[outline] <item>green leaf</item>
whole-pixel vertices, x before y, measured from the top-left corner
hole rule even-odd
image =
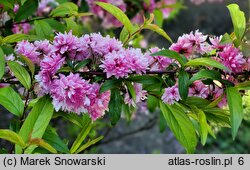
[[[1,47],[0,48],[0,80],[1,80],[5,72],[5,62],[4,53]]]
[[[148,94],[147,101],[147,105],[150,112],[154,112],[156,109],[158,105],[159,101],[155,96],[149,95]]]
[[[42,138],[43,135],[50,121],[53,114],[54,109],[50,99],[48,96],[43,96],[45,97],[40,98],[38,102],[36,103],[26,119],[19,132],[19,134],[23,139],[25,142],[26,144],[29,140],[29,138]],[[37,147],[35,146],[31,146],[27,148],[25,152],[28,153],[32,153],[32,151]],[[16,146],[16,153],[22,153],[22,149],[20,147]]]
[[[163,56],[177,60],[182,66],[185,65],[186,61],[187,62],[185,57],[182,56],[178,53],[174,51],[168,50],[164,50],[157,52],[153,54],[150,55],[153,56]]]
[[[58,151],[62,153],[70,153],[68,148],[64,141],[60,138],[56,132],[50,127],[48,127],[45,132],[43,136],[43,139],[54,148]]]
[[[128,44],[128,41],[134,38],[137,34],[134,34],[136,32],[141,28],[136,24],[135,25],[131,25],[133,26],[132,29],[131,34],[130,33],[127,29],[126,27],[123,27],[122,31],[120,33],[119,40],[123,43],[125,43],[127,41]],[[132,33],[133,35],[131,35]],[[139,32],[138,33],[139,35]]]
[[[9,66],[11,71],[13,72],[15,76],[26,89],[30,89],[31,85],[31,79],[29,74],[25,68],[23,67],[18,63],[14,61],[9,61],[8,63],[8,67]]]
[[[144,75],[140,76],[132,76],[127,79],[128,80],[133,82],[140,83],[146,85],[148,85],[160,83],[160,82],[159,78],[158,78],[154,76],[147,75]]]
[[[220,81],[221,79],[221,74],[218,72],[214,70],[203,70],[205,69],[201,70],[197,73],[193,75],[193,77],[189,80],[189,84],[192,84],[194,81],[202,79],[209,79],[216,80]]]
[[[36,40],[38,38],[30,35],[22,34],[13,34],[11,35],[10,35],[2,39],[1,42],[2,44],[7,43],[12,44],[10,43],[14,43],[24,40],[34,40],[32,39]]]
[[[187,66],[208,66],[216,68],[230,72],[231,72],[231,70],[222,64],[215,60],[210,58],[195,58],[197,59],[193,59],[189,61],[184,65]]]
[[[193,108],[192,106],[192,110],[197,116],[200,128],[200,132],[201,142],[203,146],[204,146],[207,140],[208,132],[208,128],[209,124],[208,126],[207,121],[205,113],[201,110],[194,106]]]
[[[154,10],[155,21],[156,25],[159,25],[157,26],[162,27],[163,23],[164,20],[162,11],[159,10],[159,9],[155,9],[157,10]]]
[[[230,87],[226,88],[227,99],[230,112],[230,116],[232,131],[232,136],[234,140],[235,138],[238,130],[243,118],[243,111],[242,98],[236,87]]]
[[[81,129],[84,125],[84,122],[82,120],[78,115],[74,114],[70,114],[60,111],[59,112],[55,112],[54,115],[54,117],[56,117],[60,116],[74,124],[80,127]]]
[[[38,146],[43,148],[49,151],[54,154],[58,153],[56,152],[58,151],[45,141],[43,139],[35,138],[36,139],[31,139],[29,142],[30,146],[33,145],[35,145],[36,148]]]
[[[69,17],[71,18],[66,18],[64,19],[66,23],[67,27],[67,31],[72,31],[73,35],[80,35],[80,31],[81,27],[74,21],[74,17]]]
[[[61,22],[58,21],[54,19],[46,19],[46,21],[50,26],[52,28],[56,31],[59,32],[65,32],[66,30],[66,25],[61,23]]]
[[[83,151],[89,147],[95,144],[104,138],[104,136],[101,136],[93,140],[90,140],[79,148],[75,153],[77,154]]]
[[[128,89],[129,94],[135,103],[136,103],[136,92],[134,88],[134,87],[131,82],[127,81],[126,80],[126,85]]]
[[[15,16],[15,21],[17,21],[18,22],[28,18],[29,17],[33,15],[36,10],[38,6],[38,1],[36,0],[28,0],[21,6],[20,7],[16,15]]]
[[[23,114],[24,108],[24,104],[20,96],[10,87],[6,87],[4,88],[0,88],[0,104],[5,107],[8,111],[19,117],[21,117]]]
[[[186,149],[187,153],[193,153],[195,150],[197,144],[197,140],[194,127],[193,126],[191,121],[185,113],[180,109],[173,105],[173,106],[168,105],[161,102],[160,103],[160,108],[166,120],[169,127],[174,134],[177,139],[184,148]]]
[[[14,132],[10,130],[2,129],[0,129],[0,138],[8,141],[14,144],[16,144],[23,148],[26,146],[21,136],[20,136]]]
[[[180,69],[178,79],[178,88],[180,95],[183,100],[186,100],[188,96],[188,92],[189,84],[188,85],[189,79],[189,75],[184,69]]]
[[[109,104],[109,112],[111,120],[111,124],[114,125],[118,122],[121,116],[123,100],[119,89],[114,88],[114,89],[111,90],[111,98]]]
[[[119,79],[110,79],[112,80],[107,80],[101,85],[100,92],[98,93],[102,93],[106,91],[111,90],[115,88],[117,88],[121,85],[122,81]]]
[[[147,29],[148,29],[157,33],[162,36],[170,42],[173,43],[173,41],[172,40],[166,32],[158,26],[154,24],[150,24],[146,25],[142,28]]]
[[[75,153],[81,145],[84,140],[87,136],[92,128],[92,124],[90,119],[88,119],[85,124],[82,130],[74,142],[70,150],[70,153]]]
[[[123,11],[117,7],[111,4],[102,2],[94,2],[98,5],[104,9],[111,14],[124,25],[130,34],[132,33],[133,27],[133,26],[129,19]]]
[[[239,90],[250,90],[250,81],[245,81],[247,82],[238,83],[235,87]]]
[[[35,71],[35,66],[33,62],[28,58],[24,56],[20,56],[21,59],[26,63],[29,68],[29,69],[31,73],[33,78]]]
[[[51,27],[46,21],[42,20],[38,20],[34,21],[34,23],[36,34],[40,37],[44,39],[49,38],[52,32],[52,28]]]
[[[243,37],[245,33],[246,29],[246,20],[244,12],[240,10],[239,6],[236,4],[231,4],[226,7],[229,9],[229,10],[232,20],[234,28],[234,30],[235,34],[239,41],[240,40],[243,38]]]
[[[88,59],[84,60],[80,62],[76,65],[74,70],[77,71],[82,68],[83,68],[92,61],[91,59]]]
[[[212,123],[217,125],[218,126],[230,128],[231,127],[230,124],[230,116],[229,111],[225,110],[226,109],[214,108],[203,108],[203,110],[206,115],[208,121]]]
[[[70,16],[75,15],[79,14],[78,13],[78,6],[75,4],[71,2],[66,2],[61,4],[53,10],[51,11],[50,16],[55,17],[64,17],[68,15]]]
[[[188,97],[186,101],[185,100],[185,104],[190,105],[188,106],[192,105],[196,106],[201,109],[202,109],[208,106],[210,103],[208,100],[201,98],[193,96],[192,97]]]

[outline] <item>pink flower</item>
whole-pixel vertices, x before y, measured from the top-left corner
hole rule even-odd
[[[176,85],[171,87],[165,88],[165,91],[161,98],[163,102],[169,104],[169,105],[173,105],[175,102],[180,100],[180,94],[179,96],[178,86]]]
[[[155,0],[149,0],[148,3],[146,2],[143,3],[143,6],[146,11],[150,13],[153,13],[156,7],[156,3]]]
[[[131,97],[131,95],[130,97],[128,90],[125,94],[125,96],[124,100],[125,104],[127,104],[131,106],[136,107],[136,104],[140,102],[141,101],[146,99],[147,91],[143,90],[142,84],[136,83],[135,82],[133,86],[135,91],[136,97],[135,102]]]
[[[196,81],[192,84],[194,85],[190,88],[189,89],[189,96],[194,96],[202,98],[207,98],[209,94],[209,90],[208,86],[204,84],[200,81]]]
[[[53,44],[55,48],[60,54],[65,54],[63,53],[67,52],[69,56],[71,53],[69,52],[76,50],[77,48],[77,37],[73,35],[72,36],[72,31],[71,31],[67,33],[66,32],[63,34],[61,33],[57,33],[57,34],[54,39]]]
[[[238,48],[233,47],[233,45],[227,44],[223,49],[223,51],[218,53],[222,64],[223,64],[230,69],[235,73],[238,73],[243,71],[243,68],[246,61],[243,57],[243,55]]]
[[[71,75],[67,76],[60,74],[60,78],[53,81],[50,91],[50,93],[53,99],[53,104],[56,111],[62,110],[65,111],[77,113],[77,114],[86,113],[87,111],[86,107],[90,106],[90,100],[87,96],[88,93],[91,88],[91,85],[86,81],[81,78],[80,78],[79,74],[75,74],[71,73],[69,74]]]
[[[31,29],[31,25],[28,23],[22,23],[20,24],[13,24],[13,27],[11,31],[16,34],[28,34]]]
[[[37,52],[38,50],[41,54],[45,55],[49,55],[54,52],[56,51],[56,50],[53,45],[52,46],[48,40],[44,40],[42,41],[35,41],[34,44],[36,48],[37,46]]]
[[[82,37],[78,39],[77,48],[77,54],[75,59],[78,60],[83,60],[87,58],[95,58],[95,60],[98,59],[100,60],[105,55],[109,53],[115,51],[120,51],[118,50],[122,49],[122,43],[116,39],[109,36],[104,37],[100,34],[94,33],[89,35],[87,34]]]
[[[212,49],[210,45],[206,42],[207,36],[203,35],[199,30],[197,30],[193,33],[192,31],[190,34],[184,34],[183,36],[179,37],[177,42],[174,45],[173,43],[169,49],[177,52],[184,55],[189,58],[193,58],[193,55],[200,54],[204,54],[208,52]]]
[[[164,56],[153,56],[155,57],[149,55],[149,62],[150,70],[153,71],[159,71],[166,70],[166,69],[173,61],[173,60]],[[149,50],[151,54],[155,53],[161,50],[157,47],[154,48],[152,48]]]
[[[15,4],[13,10],[14,13],[17,13],[19,9],[20,5],[19,7],[19,4]]]
[[[114,75],[117,78],[127,77],[129,73],[135,72],[138,74],[145,73],[147,68],[148,68],[148,61],[146,57],[142,54],[141,50],[137,49],[131,49],[126,49],[118,51],[113,51],[113,52],[106,55],[104,60],[102,61],[102,65],[99,67],[105,70],[103,71],[107,73],[107,78],[108,78]]]
[[[33,62],[36,64],[39,64],[40,63],[40,59],[39,57],[40,53],[36,51],[37,49],[34,45],[26,40],[24,40],[22,41],[17,43],[15,51],[17,54],[26,56],[27,57]]]
[[[114,76],[118,79],[118,78],[127,77],[129,73],[132,73],[132,70],[129,68],[129,64],[124,53],[125,53],[125,50],[123,50],[116,52],[117,51],[113,51],[113,52],[106,55],[104,60],[102,61],[102,65],[100,65],[100,69],[101,67],[107,74],[107,78]]]
[[[109,110],[109,106],[110,96],[110,91],[107,91],[103,93],[99,94],[100,86],[101,85],[95,84],[92,85],[92,91],[91,89],[92,96],[94,93],[94,97],[90,98],[90,105],[87,109],[92,120],[95,121],[95,120],[104,116],[105,112]]]
[[[35,77],[38,83],[44,94],[50,93],[49,92],[51,88],[52,78],[64,63],[65,62],[65,58],[63,58],[59,55],[56,55],[54,54],[50,56],[45,56],[45,57],[42,61],[40,65],[41,69],[41,71]]]

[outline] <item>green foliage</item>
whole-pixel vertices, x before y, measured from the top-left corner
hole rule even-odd
[[[234,32],[238,40],[241,40],[243,37],[245,33],[246,29],[246,20],[244,12],[240,10],[239,6],[236,4],[231,4],[227,6],[231,15],[232,20],[234,28]]]
[[[1,47],[0,48],[0,80],[1,80],[5,72],[5,62],[4,53]]]
[[[41,147],[49,151],[54,154],[58,153],[56,152],[58,151],[49,144],[42,139],[36,138],[35,139],[31,139],[29,142],[30,147],[32,145],[33,145]]]
[[[52,28],[51,27],[46,21],[42,20],[37,20],[33,22],[35,23],[34,24],[36,33],[38,36],[39,37],[43,39],[47,39],[45,38],[49,39],[52,32]]]
[[[158,26],[154,24],[148,24],[144,26],[143,29],[148,29],[157,33],[165,38],[172,43],[174,42],[172,40],[166,32]]]
[[[29,74],[26,69],[17,62],[13,61],[9,61],[8,64],[8,65],[13,73],[14,73],[15,76],[26,89],[30,89],[31,85],[31,78]]]
[[[109,79],[111,80],[106,80],[102,85],[100,89],[100,92],[98,93],[102,93],[106,91],[111,90],[115,88],[119,88],[122,82],[121,80],[117,79]]]
[[[128,31],[130,35],[131,34],[133,29],[133,25],[132,24],[124,12],[117,7],[111,4],[106,3],[102,2],[96,2],[96,4],[100,6],[111,14],[119,20],[124,26]]]
[[[39,138],[41,139],[52,117],[53,113],[53,106],[50,99],[46,96],[44,97],[43,97],[36,103],[26,119],[23,124],[19,132],[19,134],[23,139],[25,143],[28,143],[30,139]],[[25,153],[32,153],[32,151],[37,147],[35,146],[29,146],[25,151]],[[22,153],[23,151],[20,147],[16,146],[16,153]]]
[[[180,108],[175,105],[170,106],[161,102],[160,103],[160,108],[166,120],[169,127],[174,134],[177,139],[184,148],[186,149],[187,153],[193,153],[195,150],[197,144],[197,140],[194,127],[193,126],[191,121],[181,108]]]
[[[178,87],[179,93],[182,99],[185,100],[186,100],[188,96],[188,92],[189,84],[188,85],[189,79],[189,75],[184,69],[180,69],[178,79]]]
[[[26,2],[21,6],[20,7],[16,15],[15,16],[15,21],[18,22],[28,18],[29,17],[33,15],[33,14],[36,10],[38,6],[38,0],[26,0]]]
[[[182,56],[178,53],[174,51],[168,50],[164,50],[157,52],[153,54],[150,55],[153,56],[163,56],[177,60],[182,66],[184,66],[186,62],[187,62],[185,57]]]
[[[115,88],[111,90],[111,96],[109,104],[109,111],[111,122],[112,125],[116,125],[116,123],[120,120],[122,109],[123,99],[120,93],[120,90],[116,88]]]
[[[13,131],[4,129],[5,130],[1,129],[0,130],[0,138],[11,142],[11,143],[16,144],[23,148],[26,146],[22,138],[20,137],[22,136],[20,136],[14,132]]]
[[[232,136],[234,140],[235,138],[238,130],[243,118],[243,111],[242,98],[240,94],[237,89],[238,88],[232,87],[228,87],[226,90],[228,104],[230,111],[230,116],[232,131]]]
[[[0,88],[0,104],[5,107],[8,111],[19,117],[21,117],[23,114],[24,108],[24,104],[20,96],[10,87],[6,87],[4,88]]]
[[[197,59],[193,59],[189,61],[184,65],[187,66],[209,66],[223,70],[230,72],[231,72],[231,70],[222,64],[215,60],[210,58],[195,58]]]
[[[74,142],[70,150],[70,153],[74,153],[78,150],[82,143],[85,139],[89,133],[92,127],[92,124],[90,119],[87,119],[83,128],[82,129],[82,130],[75,141]]]
[[[221,74],[218,72],[214,70],[207,70],[203,69],[201,70],[197,73],[193,75],[191,79],[189,80],[189,84],[192,84],[194,81],[202,79],[207,79],[216,80],[220,81],[221,79]]]
[[[62,17],[76,15],[78,14],[78,6],[75,4],[71,2],[67,2],[60,4],[60,5],[51,11],[50,16],[55,17]]]

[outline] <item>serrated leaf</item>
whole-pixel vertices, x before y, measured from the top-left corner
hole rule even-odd
[[[153,54],[150,55],[153,56],[163,56],[173,59],[177,60],[182,66],[185,65],[186,61],[187,62],[185,57],[182,56],[178,53],[174,51],[168,50],[163,50],[158,52],[157,52]]]
[[[216,68],[230,72],[231,72],[231,70],[222,64],[215,60],[211,58],[195,58],[197,59],[193,59],[189,61],[184,65],[187,66],[208,66]]]
[[[98,5],[107,11],[111,14],[124,25],[124,28],[125,26],[130,34],[131,34],[133,29],[133,26],[129,19],[123,11],[117,7],[111,4],[103,2],[94,2]]]
[[[42,38],[45,39],[50,37],[50,34],[52,34],[52,29],[50,25],[45,21],[41,20],[36,20],[35,22],[34,20],[35,30],[37,35]]]
[[[226,88],[227,99],[230,112],[230,116],[232,131],[232,136],[234,140],[236,136],[240,125],[242,121],[243,117],[243,111],[242,98],[236,87],[230,87]]]
[[[29,142],[30,147],[31,145],[35,145],[37,147],[38,146],[43,148],[54,154],[58,153],[56,152],[58,151],[54,148],[52,146],[42,139],[37,138],[33,138],[35,139],[31,139]]]
[[[179,72],[178,81],[178,87],[179,93],[182,99],[185,100],[186,100],[188,96],[189,80],[189,74],[183,69],[182,68]]]
[[[104,138],[104,136],[101,136],[95,139],[91,140],[90,140],[79,148],[75,153],[77,154],[83,151],[89,147],[95,144]]]
[[[19,9],[15,16],[15,21],[21,21],[28,18],[28,17],[33,15],[36,10],[38,6],[38,1],[36,0],[27,0]]]
[[[89,133],[92,128],[92,124],[90,119],[88,119],[85,123],[85,124],[82,130],[74,142],[70,150],[70,153],[74,153],[78,150],[82,143]]]
[[[35,66],[33,62],[28,58],[24,56],[20,56],[21,59],[26,63],[29,68],[29,69],[31,73],[33,78],[35,71]]]
[[[111,124],[114,125],[118,122],[121,116],[122,109],[123,99],[120,93],[120,90],[116,88],[115,88],[111,90],[111,98],[109,104],[109,115],[110,113]]]
[[[45,132],[43,136],[43,138],[44,140],[58,151],[62,153],[68,153],[66,154],[70,153],[68,148],[66,144],[65,143],[51,127],[48,127]]]
[[[24,104],[20,96],[10,87],[6,87],[4,88],[0,88],[0,104],[5,107],[8,111],[19,117],[21,117],[23,114],[24,108]]]
[[[117,79],[110,79],[112,80],[107,80],[102,84],[100,88],[100,92],[98,93],[102,93],[106,91],[111,90],[120,86],[122,82],[121,80]]]
[[[0,139],[3,139],[8,141],[14,144],[16,144],[23,148],[25,147],[25,144],[21,136],[20,136],[14,132],[10,130],[4,129],[0,129]]]
[[[194,74],[192,78],[189,80],[189,84],[192,84],[194,81],[202,79],[209,79],[216,80],[220,81],[221,79],[221,74],[218,72],[214,70],[200,70],[198,73]]]
[[[157,33],[162,36],[170,42],[173,43],[173,41],[172,40],[166,32],[158,26],[154,24],[150,24],[146,25],[142,28],[147,29],[148,29]]]
[[[36,103],[26,119],[23,124],[19,132],[19,134],[23,139],[25,142],[26,143],[28,142],[30,137],[33,138],[42,138],[43,135],[52,117],[54,109],[50,99],[48,96],[43,96],[45,97],[40,98],[38,102]],[[37,147],[33,146],[29,146],[25,151],[27,153],[32,153],[32,151]],[[16,153],[18,154],[22,153],[22,149],[20,147],[16,146]]]
[[[0,80],[1,80],[5,72],[5,62],[4,53],[1,47],[0,48]]]
[[[232,20],[234,28],[234,32],[236,36],[239,39],[237,40],[241,40],[243,37],[245,33],[246,29],[246,20],[244,12],[240,10],[239,6],[236,4],[231,4],[226,7],[229,9],[229,10]]]
[[[29,74],[25,68],[18,63],[14,61],[10,61],[9,60],[8,65],[10,68],[10,69],[14,74],[14,75],[26,89],[30,89],[31,85],[31,79]]]
[[[78,6],[75,4],[71,2],[66,2],[61,4],[51,11],[50,16],[55,17],[64,17],[68,15],[70,16],[75,15],[79,14],[78,13]]]
[[[175,106],[171,106],[160,102],[160,108],[166,120],[169,127],[175,136],[182,146],[186,149],[187,153],[193,153],[195,150],[197,144],[197,140],[194,127],[193,126],[191,121],[186,114]]]

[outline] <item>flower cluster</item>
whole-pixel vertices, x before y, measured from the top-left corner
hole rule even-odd
[[[208,36],[201,33],[197,30],[196,32],[192,32],[189,34],[185,34],[178,38],[177,42],[171,45],[170,49],[179,53],[183,55],[188,59],[196,58],[201,57],[205,54],[210,54],[211,58],[218,61],[230,69],[232,73],[225,71],[226,76],[222,76],[221,78],[236,84],[239,82],[230,74],[235,74],[240,73],[244,71],[248,71],[250,67],[249,63],[249,59],[245,58],[238,48],[237,48],[232,44],[220,44],[222,37],[213,37],[208,38]],[[225,106],[227,104],[225,95],[223,95],[223,89],[220,87],[213,87],[210,85],[206,85],[201,81],[195,81],[189,89],[189,96],[194,96],[202,98],[207,99],[211,98],[216,99],[223,96],[218,106],[221,107]],[[180,100],[177,84],[176,86],[166,88],[162,98],[165,103],[172,104],[175,102]]]
[[[16,54],[26,56],[38,66],[40,67],[40,72],[35,76],[38,83],[36,87],[36,93],[39,95],[43,95],[48,94],[52,97],[54,106],[57,111],[61,110],[69,112],[73,112],[79,114],[88,112],[92,119],[95,120],[103,116],[106,110],[108,112],[108,105],[110,98],[110,93],[109,91],[99,94],[100,89],[100,85],[81,78],[80,73],[74,73],[74,67],[69,75],[60,73],[59,69],[66,66],[70,62],[75,65],[84,60],[90,59],[92,63],[78,71],[89,71],[94,69],[98,69],[106,73],[107,78],[113,76],[117,78],[123,78],[132,73],[140,74],[145,73],[149,67],[148,58],[148,54],[143,54],[140,49],[129,48],[125,49],[120,41],[109,36],[104,37],[99,33],[86,34],[81,37],[74,36],[71,31],[67,33],[58,33],[52,42],[45,40],[32,43],[25,40],[17,43],[15,50]],[[142,88],[142,84],[134,84],[137,97],[135,103],[129,102],[128,95],[125,100],[132,105],[138,102],[143,98],[145,98],[146,93]]]

